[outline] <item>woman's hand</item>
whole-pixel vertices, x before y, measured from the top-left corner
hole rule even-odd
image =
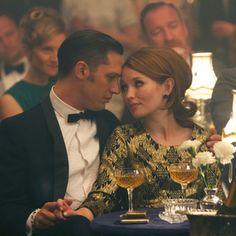
[[[77,210],[68,209],[67,211],[64,211],[64,216],[67,217],[73,216],[76,215],[80,215],[85,217],[89,220],[92,221],[94,218],[94,216],[90,209],[83,207],[85,208],[80,208]]]

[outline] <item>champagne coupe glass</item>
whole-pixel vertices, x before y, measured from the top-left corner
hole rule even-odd
[[[123,188],[126,188],[128,193],[128,198],[129,206],[128,213],[133,212],[133,189],[141,185],[144,181],[144,175],[141,169],[137,168],[128,167],[122,167],[115,171],[115,176],[117,184],[118,185]]]
[[[175,182],[179,184],[181,184],[182,194],[183,198],[186,198],[186,193],[187,185],[192,182],[196,180],[198,177],[198,169],[193,166],[192,164],[188,163],[178,163],[174,164],[171,164],[168,170],[170,174],[171,179]]]

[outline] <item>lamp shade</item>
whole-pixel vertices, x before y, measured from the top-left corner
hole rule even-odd
[[[213,69],[212,60],[212,53],[210,52],[203,52],[199,53],[193,53],[192,56],[192,72],[193,76],[192,83],[190,89],[188,89],[187,94],[189,96],[194,99],[202,99],[206,100],[211,98],[212,91],[214,87],[216,80],[217,79]]]

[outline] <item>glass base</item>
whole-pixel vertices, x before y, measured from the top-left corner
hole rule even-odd
[[[160,219],[161,219],[170,223],[170,224],[177,223],[181,223],[187,220],[187,216],[185,215],[176,214],[172,214],[168,212],[164,212],[166,211],[159,213],[159,215]]]
[[[183,222],[187,220],[187,216],[183,214],[179,214],[175,212],[178,211],[185,211],[190,209],[197,208],[197,206],[198,200],[196,199],[176,198],[178,199],[163,199],[164,211],[159,214],[159,216],[161,219],[166,221],[170,223],[179,223]]]
[[[223,201],[216,195],[218,189],[216,188],[204,188],[205,193],[206,195],[200,202],[200,208],[203,209],[210,209],[217,210],[223,205]]]

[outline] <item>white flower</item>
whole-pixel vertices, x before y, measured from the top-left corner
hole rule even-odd
[[[212,153],[207,151],[205,152],[199,152],[192,161],[193,164],[196,168],[202,166],[200,165],[206,166],[207,164],[211,164],[216,162],[216,160]]]
[[[220,163],[224,165],[227,164],[229,164],[234,157],[233,153],[235,152],[235,149],[233,145],[229,143],[224,142],[220,141],[222,142],[216,142],[218,143],[214,144],[213,149],[215,153],[216,158],[219,159]]]
[[[192,148],[197,152],[201,144],[201,142],[197,140],[187,140],[181,144],[178,149],[179,150],[189,150],[187,149]]]

